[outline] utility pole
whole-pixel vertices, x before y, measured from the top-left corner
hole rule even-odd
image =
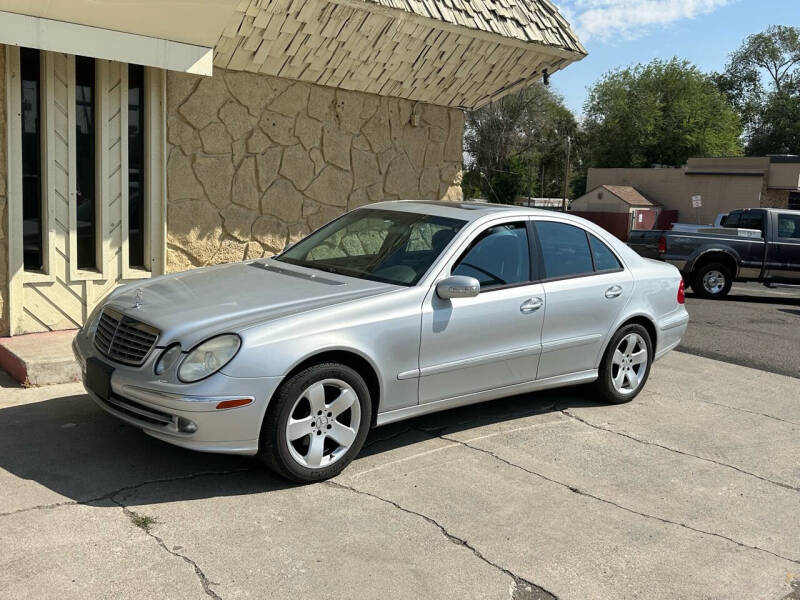
[[[568,183],[570,167],[571,143],[571,136],[567,136],[567,146],[566,163],[564,180],[563,197],[563,204],[562,208],[564,212],[567,212],[567,201]]]
[[[533,161],[532,157],[529,157],[529,174],[528,197],[528,206],[530,209],[531,205],[532,188],[533,184],[532,179],[533,165]]]

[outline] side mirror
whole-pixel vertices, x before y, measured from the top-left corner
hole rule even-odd
[[[476,297],[480,292],[480,284],[478,280],[472,277],[462,276],[452,276],[438,282],[436,286],[436,291],[438,296],[443,299]]]

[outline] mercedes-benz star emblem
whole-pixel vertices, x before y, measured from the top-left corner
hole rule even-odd
[[[143,291],[141,288],[137,288],[135,292],[135,302],[133,308],[136,309],[141,309],[142,307],[142,303]]]

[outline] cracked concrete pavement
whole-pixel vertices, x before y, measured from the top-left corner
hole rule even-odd
[[[1,388],[0,402],[0,598],[438,598],[558,599],[621,598],[796,598],[800,592],[800,388],[797,379],[674,352],[656,364],[645,392],[629,405],[611,406],[597,402],[590,390],[579,388],[525,395],[433,415],[373,430],[360,457],[335,481],[298,487],[275,477],[247,458],[197,454],[166,445],[114,420],[90,403],[77,384],[34,389]]]

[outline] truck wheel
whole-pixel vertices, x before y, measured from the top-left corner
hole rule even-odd
[[[732,283],[732,275],[728,267],[720,263],[706,263],[695,270],[693,281],[693,291],[700,297],[708,299],[719,299],[724,297],[729,293]]]

